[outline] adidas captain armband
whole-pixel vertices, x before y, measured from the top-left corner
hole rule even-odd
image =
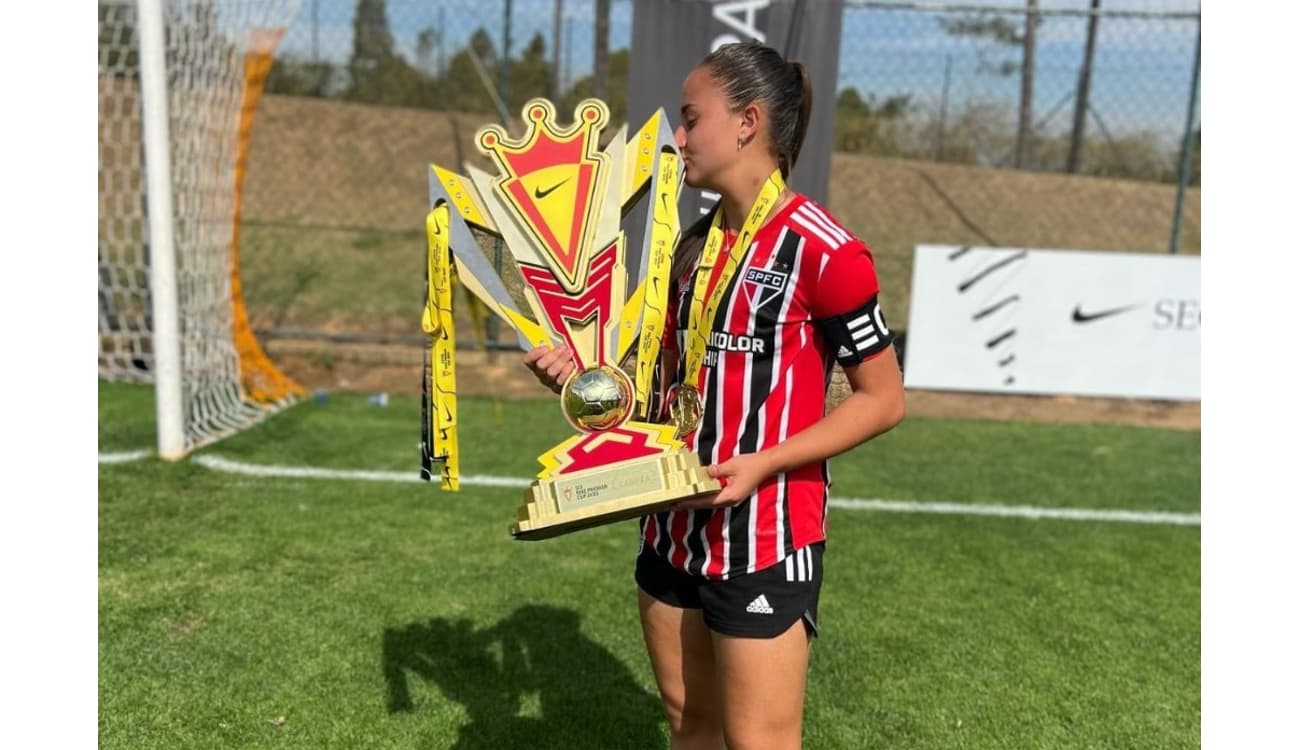
[[[878,354],[892,343],[893,336],[886,325],[877,294],[860,307],[846,313],[816,321],[841,366],[856,365]]]

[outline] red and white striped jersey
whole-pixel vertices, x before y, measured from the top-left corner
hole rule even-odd
[[[889,345],[890,336],[878,307],[878,282],[869,249],[814,201],[798,194],[758,231],[749,250],[725,291],[710,335],[699,383],[704,412],[699,428],[684,439],[706,465],[772,447],[823,418],[832,363],[837,359],[826,323],[832,320],[845,334],[839,338],[858,352],[838,351],[840,362],[854,362],[877,355]],[[658,513],[642,518],[642,541],[676,569],[713,579],[723,579],[773,566],[795,551],[824,539],[830,475],[825,460],[766,479],[748,499],[730,508]],[[665,353],[682,351],[697,267],[673,284],[663,343]],[[729,233],[705,293],[713,292],[734,236]],[[684,382],[684,357],[678,355],[676,382]]]

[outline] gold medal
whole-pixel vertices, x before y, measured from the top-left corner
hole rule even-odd
[[[677,427],[676,436],[679,439],[693,432],[697,429],[702,417],[702,405],[698,389],[690,385],[682,385],[677,390],[675,399],[670,405],[670,412],[672,423]]]

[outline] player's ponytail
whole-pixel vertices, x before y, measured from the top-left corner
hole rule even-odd
[[[783,173],[787,176],[789,171],[793,169],[796,163],[804,141],[811,116],[813,97],[812,83],[806,67],[798,62],[791,63],[800,93],[797,118],[792,138],[788,146],[789,159],[788,164],[784,165]]]

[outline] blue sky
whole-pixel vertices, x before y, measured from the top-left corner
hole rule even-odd
[[[942,98],[945,66],[952,65],[947,107],[951,113],[969,101],[1000,101],[1013,107],[1019,96],[1019,77],[980,72],[979,62],[1018,61],[1019,49],[947,34],[937,20],[957,15],[855,6],[854,0],[845,0],[838,88],[856,87],[862,94],[881,98],[910,93],[915,104],[936,111]],[[1171,139],[1180,138],[1186,116],[1198,26],[1195,20],[1168,17],[1149,19],[1104,17],[1099,24],[1091,102],[1106,129],[1116,134],[1148,129]],[[1069,128],[1073,92],[1082,56],[1087,20],[1080,16],[1048,16],[1039,28],[1036,50],[1035,117],[1051,132]],[[443,28],[448,58],[476,28],[485,27],[500,49],[506,0],[387,0],[388,18],[400,51],[413,61],[416,35],[426,27]],[[321,56],[342,63],[349,54],[354,0],[305,0],[280,50],[309,57],[314,40]],[[561,63],[567,82],[590,73],[592,53],[593,0],[565,0],[565,51]],[[553,0],[512,0],[512,49],[517,53],[532,35],[540,32],[551,47]],[[1200,8],[1196,0],[1102,0],[1103,10],[1195,14]],[[612,0],[610,43],[613,50],[630,45],[632,0]],[[1089,0],[1039,0],[1043,9],[1087,9]],[[961,4],[1005,8],[1023,7],[1022,0],[961,0]]]

